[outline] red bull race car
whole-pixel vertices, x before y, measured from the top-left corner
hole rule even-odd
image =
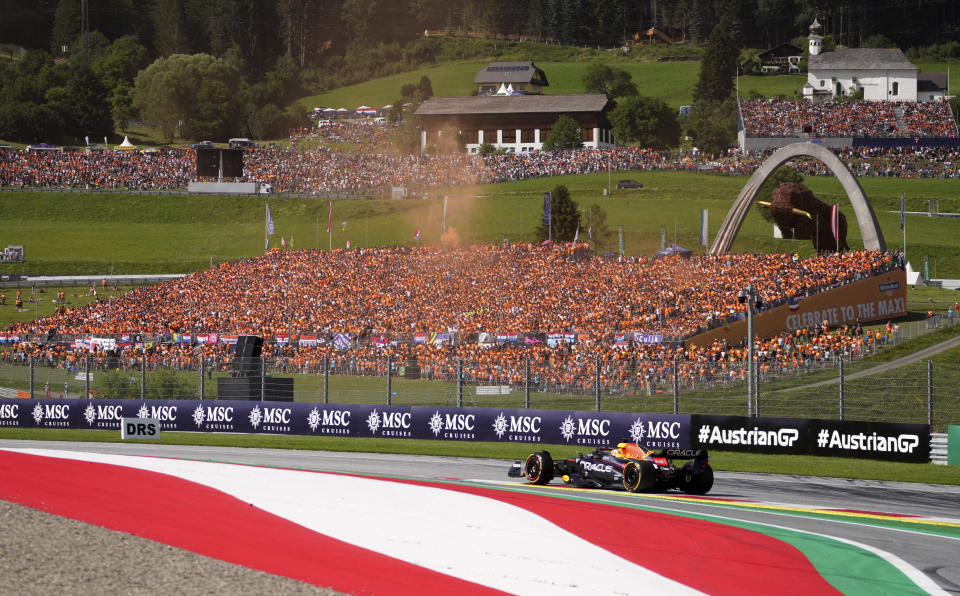
[[[701,495],[708,493],[713,485],[713,473],[706,450],[676,449],[665,449],[658,452],[647,450],[634,442],[621,442],[615,448],[601,447],[586,455],[578,453],[577,457],[554,461],[548,451],[534,452],[524,461],[514,462],[508,472],[509,477],[525,477],[529,484],[545,485],[555,478],[560,478],[565,484],[578,487],[623,489],[632,492],[651,492],[678,489],[688,494]],[[689,459],[679,467],[673,463],[674,459]]]

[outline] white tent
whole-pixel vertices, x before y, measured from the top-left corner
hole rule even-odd
[[[117,149],[126,151],[131,150],[135,150],[136,146],[132,144],[126,135],[122,143],[115,148]]]
[[[515,91],[511,84],[510,83],[507,87],[506,92],[508,95],[512,95],[515,94]]]
[[[499,89],[497,90],[496,95],[508,95],[508,92],[505,84],[502,83]]]
[[[906,270],[907,284],[912,286],[917,284],[920,279],[921,273],[913,269],[908,261],[906,265]]]

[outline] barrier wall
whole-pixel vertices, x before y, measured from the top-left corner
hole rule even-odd
[[[158,420],[162,431],[401,438],[470,441],[535,443],[578,446],[612,446],[624,439],[637,442],[651,449],[681,449],[698,448],[748,451],[779,454],[838,456],[918,462],[930,460],[930,429],[929,425],[695,415],[513,409],[227,401],[36,399],[0,398],[0,428],[98,429],[120,431],[122,418],[149,418]]]
[[[754,333],[761,337],[772,337],[784,331],[794,331],[799,328],[819,327],[825,319],[831,327],[846,325],[853,326],[858,320],[862,323],[893,320],[906,315],[906,271],[895,269],[884,274],[857,281],[806,297],[799,297],[774,308],[753,315]],[[715,341],[727,340],[731,344],[739,343],[747,335],[747,318],[744,318],[692,337],[685,341],[686,346],[709,346]]]

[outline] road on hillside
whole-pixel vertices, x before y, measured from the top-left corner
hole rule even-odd
[[[891,529],[873,522],[882,516],[863,513],[917,516],[935,523],[960,524],[960,487],[924,484],[726,472],[717,472],[715,485],[708,497],[732,501],[734,505],[664,498],[660,495],[648,496],[612,491],[593,491],[591,498],[612,502],[637,504],[665,511],[747,521],[795,529],[854,541],[895,555],[919,569],[948,593],[960,594],[960,538],[925,531],[930,525],[916,524],[916,531],[903,525]],[[251,465],[421,479],[459,479],[478,486],[511,484],[526,486],[521,480],[507,478],[508,461],[469,458],[217,447],[0,440],[0,447],[54,449],[242,463]],[[844,510],[850,517],[833,519],[806,515],[808,510]],[[550,494],[567,494],[568,489],[558,485],[528,489]]]
[[[943,342],[933,345],[892,361],[879,364],[866,370],[844,375],[845,381],[849,381],[882,373],[925,359],[930,358],[940,353],[960,346],[960,335]],[[839,376],[827,380],[804,385],[800,388],[811,388],[824,386],[835,385],[839,383]],[[770,391],[766,393],[774,393],[796,391],[797,387]]]

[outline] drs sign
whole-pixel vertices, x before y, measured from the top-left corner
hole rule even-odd
[[[133,439],[159,439],[160,435],[160,420],[152,418],[122,418],[121,429],[121,436],[122,440]]]

